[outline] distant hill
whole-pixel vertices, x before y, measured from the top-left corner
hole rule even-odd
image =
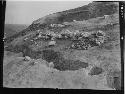
[[[28,27],[28,25],[22,24],[5,24],[4,30],[4,34],[5,32],[6,34],[5,33],[6,37],[9,37],[13,35],[18,32],[19,32]]]

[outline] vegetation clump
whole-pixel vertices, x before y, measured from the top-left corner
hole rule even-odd
[[[94,67],[90,70],[89,75],[98,75],[102,73],[103,71],[103,69],[99,67],[96,66]]]

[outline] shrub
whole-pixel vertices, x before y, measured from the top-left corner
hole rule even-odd
[[[89,75],[98,75],[102,73],[103,71],[103,69],[99,67],[96,66],[94,67],[90,70]]]

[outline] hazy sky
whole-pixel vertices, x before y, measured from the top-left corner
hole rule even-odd
[[[91,2],[92,1],[58,1],[60,2],[56,1],[40,1],[42,2],[38,1],[36,2],[34,1],[7,1],[6,7],[6,11],[5,22],[7,24],[30,24],[35,20],[51,13],[53,13],[66,10],[69,9],[76,8],[87,4]]]

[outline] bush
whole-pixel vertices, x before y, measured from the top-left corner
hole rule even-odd
[[[96,66],[94,67],[90,70],[89,75],[98,75],[102,73],[103,71],[103,69],[99,67]]]

